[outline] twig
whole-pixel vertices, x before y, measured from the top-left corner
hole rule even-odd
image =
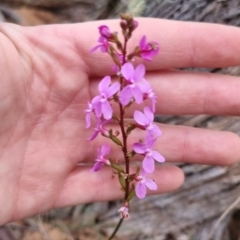
[[[208,236],[207,240],[211,240],[214,235],[215,232],[222,220],[237,206],[240,202],[240,195],[224,212],[217,221],[213,227],[209,235]]]

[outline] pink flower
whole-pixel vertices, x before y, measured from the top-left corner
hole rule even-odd
[[[111,105],[108,100],[116,93],[117,93],[120,88],[120,84],[118,82],[114,83],[110,86],[109,85],[111,84],[111,80],[110,76],[105,76],[101,81],[98,86],[98,88],[100,95],[97,96],[93,98],[92,102],[95,112],[96,115],[99,119],[103,114],[103,117],[107,120],[111,119],[112,117],[113,111]]]
[[[105,144],[100,148],[98,150],[98,155],[96,161],[96,162],[93,167],[90,171],[93,172],[99,171],[103,166],[104,164],[111,165],[110,161],[109,160],[105,158],[105,154],[106,155],[110,153],[110,147],[106,144]]]
[[[106,25],[102,25],[98,28],[99,30],[99,34],[100,32],[101,37],[103,37],[107,39],[108,39],[113,37],[113,35],[110,31],[108,27]]]
[[[145,74],[145,69],[144,65],[141,64],[137,66],[135,70],[134,69],[133,65],[130,63],[125,63],[122,67],[121,72],[123,76],[126,80],[127,85],[120,93],[119,98],[122,105],[126,106],[129,102],[132,97],[134,98],[137,104],[138,104],[142,103],[143,99],[143,94],[141,86],[143,78]]]
[[[99,48],[100,48],[101,52],[105,53],[108,52],[109,47],[110,45],[106,38],[105,38],[101,36],[100,36],[98,40],[99,43],[101,43],[93,47],[90,51],[90,53],[94,52],[95,51]]]
[[[109,31],[109,28],[105,25],[103,25],[99,27],[99,30],[100,36],[98,40],[99,43],[101,43],[97,45],[90,50],[90,54],[91,53],[95,51],[99,48],[100,48],[100,50],[104,53],[108,52],[109,46],[110,46],[109,41],[109,40],[113,40],[114,38],[113,34]]]
[[[118,211],[120,213],[120,217],[123,218],[129,218],[130,217],[129,212],[129,208],[125,206],[121,207]]]
[[[162,135],[162,133],[158,126],[157,125],[153,123],[154,117],[154,115],[151,109],[147,106],[145,107],[144,108],[144,113],[141,112],[137,110],[134,113],[134,119],[140,126],[144,127],[145,130],[147,130],[147,134],[149,134],[152,138],[156,138]]]
[[[151,190],[157,190],[157,185],[153,180],[149,179],[146,178],[147,173],[142,169],[140,174],[136,177],[137,184],[136,185],[135,191],[138,198],[143,199],[146,195],[147,188],[149,188]]]
[[[144,143],[139,143],[141,142],[135,143],[133,145],[133,150],[137,153],[145,156],[143,160],[142,165],[143,169],[148,173],[152,173],[154,171],[155,167],[154,160],[155,160],[161,163],[165,162],[165,159],[161,154],[154,150],[152,150],[152,148],[156,140],[157,139],[152,139],[148,134],[145,139]]]
[[[151,61],[153,56],[157,55],[159,51],[159,47],[158,43],[154,42],[151,42],[147,43],[146,37],[145,35],[141,38],[139,46],[140,48],[140,54],[142,58],[146,60]]]
[[[90,141],[95,139],[98,135],[100,133],[105,136],[109,136],[109,134],[108,130],[104,129],[104,125],[108,123],[109,122],[110,122],[109,120],[105,121],[102,122],[100,118],[97,118],[97,125],[94,129],[94,131],[90,138],[86,139]]]

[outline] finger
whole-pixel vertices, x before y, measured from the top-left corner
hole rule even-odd
[[[169,162],[182,162],[199,164],[218,165],[230,165],[235,163],[240,160],[240,140],[239,136],[235,134],[230,132],[216,131],[196,128],[180,126],[176,126],[160,125],[163,133],[163,135],[158,139],[156,147]]]
[[[112,169],[107,167],[102,169],[98,172],[89,172],[89,168],[81,168],[77,169],[70,175],[65,184],[56,202],[55,207],[62,207],[68,205],[74,205],[83,203],[100,201],[104,201],[123,198],[124,194],[121,188],[116,175],[113,175]],[[174,190],[180,187],[183,182],[184,178],[183,173],[178,167],[172,166],[162,166],[157,168],[153,174],[149,175],[149,177],[155,180],[158,186],[158,191],[149,191],[149,194],[156,194],[169,192]]]
[[[239,93],[240,85],[240,81],[238,77],[207,73],[197,73],[173,70],[169,70],[167,71],[159,71],[146,74],[146,77],[157,96],[156,114],[165,114],[174,115],[191,114],[189,115],[198,114],[225,115],[240,115],[240,97]],[[97,87],[99,83],[99,78],[94,78],[89,82],[91,83],[90,88],[92,98],[93,97],[99,94]],[[129,118],[133,115],[133,111],[143,109],[141,105],[134,104],[127,113]],[[148,105],[151,103],[145,100],[144,104]],[[114,111],[118,111],[119,107],[117,105]],[[113,81],[117,80],[115,77]]]
[[[235,134],[230,132],[216,131],[180,126],[174,126],[159,124],[162,134],[158,139],[153,149],[159,151],[165,158],[167,162],[180,162],[215,165],[230,165],[235,163],[240,160],[240,138]],[[100,136],[89,145],[88,155],[86,158],[88,162],[96,160],[97,151],[96,149],[101,146],[103,142],[108,143],[111,147],[111,152],[110,156],[114,159],[122,160],[122,150],[109,140]],[[139,139],[144,139],[146,133],[145,131],[136,129],[132,132],[128,141],[128,151],[132,151],[132,144],[139,141]],[[140,161],[144,158],[140,156],[136,159]]]
[[[157,100],[156,111],[157,114],[167,114],[174,115],[191,114],[189,115],[198,114],[225,115],[231,115],[240,116],[240,97],[239,92],[240,86],[240,82],[238,77],[207,73],[195,73],[179,71],[166,71],[164,72],[149,74],[148,79],[158,98]]]
[[[156,57],[152,63],[146,63],[147,67],[153,70],[171,68],[194,67],[224,67],[240,65],[240,50],[239,46],[240,36],[240,28],[221,25],[205,23],[184,22],[160,19],[142,18],[137,20],[139,21],[139,26],[134,33],[131,41],[129,45],[129,50],[138,45],[141,36],[146,35],[149,41],[154,41],[160,43],[160,54]],[[85,63],[87,64],[90,75],[102,76],[111,73],[112,60],[107,54],[103,54],[99,51],[89,54],[89,50],[96,45],[99,34],[97,29],[101,25],[108,25],[111,30],[120,32],[119,24],[119,20],[104,21],[92,22],[76,25],[66,26],[64,31],[70,39],[74,39],[74,43],[77,50],[84,58]],[[84,35],[80,34],[85,32],[92,33]]]

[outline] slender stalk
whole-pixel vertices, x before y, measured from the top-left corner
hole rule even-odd
[[[113,238],[116,234],[122,224],[122,223],[124,219],[125,218],[121,218],[118,223],[114,231],[110,237],[109,240],[112,240]]]
[[[124,156],[125,164],[125,168],[126,174],[129,174],[129,166],[130,162],[127,152],[128,154],[127,143],[127,135],[125,131],[124,122],[124,108],[121,103],[119,103],[120,115],[120,119],[119,123],[122,135],[123,145],[122,149]],[[125,58],[126,58],[127,50],[127,44],[128,40],[126,37],[124,40],[123,52],[122,50],[123,56],[123,61],[122,65],[126,63]],[[123,222],[124,218],[121,218],[118,223],[112,234],[109,239],[110,240],[115,236]],[[128,177],[125,181],[126,188],[125,189],[125,194],[124,201],[127,201],[129,194],[129,184]],[[123,77],[120,78],[121,89],[122,91],[123,85]]]

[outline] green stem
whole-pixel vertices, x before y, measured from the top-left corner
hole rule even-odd
[[[111,236],[110,236],[108,240],[112,240],[113,238],[116,234],[118,230],[122,224],[122,223],[124,219],[125,218],[121,218],[118,223],[114,231]]]

